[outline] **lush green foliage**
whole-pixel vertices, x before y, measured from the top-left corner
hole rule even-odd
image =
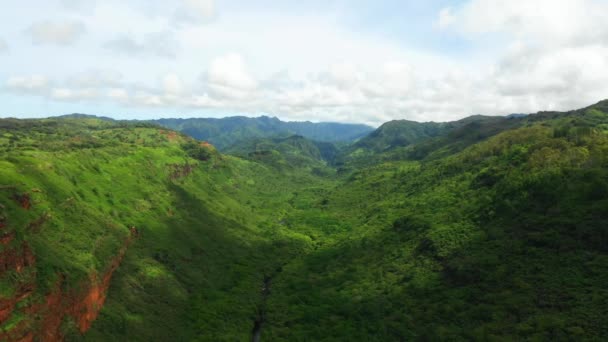
[[[238,117],[231,117],[219,119],[206,119],[202,118],[190,119],[162,119],[155,122],[168,128],[178,130],[197,139],[211,142],[221,150],[227,149],[233,145],[255,138],[287,137],[296,134],[316,141],[329,142],[350,142],[362,137],[371,132],[374,128],[364,125],[332,123],[292,122],[284,122],[276,118],[263,116],[258,118]]]
[[[262,138],[247,140],[232,146],[225,152],[230,154],[255,161],[261,162],[265,164],[281,170],[287,170],[303,172],[310,172],[320,175],[329,175],[335,172],[327,166],[333,163],[337,155],[340,153],[338,148],[332,143],[315,142],[296,135],[284,138]]]
[[[336,164],[348,167],[353,166],[359,167],[372,165],[383,161],[400,160],[419,160],[427,158],[439,158],[459,151],[471,145],[508,129],[519,127],[524,121],[527,116],[511,117],[491,117],[476,115],[457,121],[445,123],[436,123],[432,122],[424,123],[403,120],[388,122],[372,133],[351,146],[346,148],[344,153],[336,160]]]
[[[70,275],[72,286],[92,271],[101,271],[132,225],[141,232],[115,276],[103,314],[83,340],[166,340],[249,341],[254,323],[263,311],[262,339],[273,341],[525,340],[605,340],[608,336],[608,247],[608,102],[569,113],[541,113],[527,117],[499,118],[472,117],[456,123],[429,125],[404,132],[395,127],[362,140],[355,149],[364,149],[368,158],[352,155],[354,150],[346,148],[342,157],[332,145],[321,145],[300,137],[262,139],[235,145],[230,152],[240,157],[224,155],[189,138],[157,128],[84,119],[30,121],[0,120],[1,185],[16,185],[0,197],[7,223],[36,248],[40,288],[47,288],[59,273]],[[14,196],[30,192],[34,203],[30,211],[21,210]],[[7,296],[20,280],[2,279],[0,296]],[[50,217],[34,230],[29,223],[41,217]],[[335,173],[329,160],[341,159],[344,163]]]

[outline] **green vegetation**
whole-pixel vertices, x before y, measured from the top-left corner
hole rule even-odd
[[[399,121],[393,121],[386,123],[372,133],[346,149],[336,162],[341,165],[368,166],[384,161],[399,160],[419,160],[432,158],[436,159],[459,151],[475,143],[497,134],[505,130],[519,127],[524,121],[526,117],[489,117],[477,115],[453,122],[443,123],[421,123],[403,120]]]
[[[71,339],[93,341],[118,340],[140,341],[161,340],[250,341],[254,326],[261,327],[262,341],[536,340],[605,340],[608,336],[608,142],[608,100],[578,111],[505,118],[473,117],[447,124],[391,123],[342,151],[332,145],[316,143],[300,136],[262,138],[236,144],[225,155],[186,136],[145,124],[121,123],[85,118],[42,120],[0,120],[0,187],[0,217],[6,228],[16,232],[19,241],[29,241],[37,258],[35,279],[40,297],[57,281],[58,274],[67,275],[66,286],[75,286],[91,272],[102,272],[134,226],[140,232],[114,276],[106,304],[91,330],[83,336],[73,333]],[[18,285],[29,280],[27,273],[18,277],[1,276],[0,297],[9,297]],[[19,307],[7,324],[14,326],[24,315]],[[22,207],[25,193],[31,201],[30,211]]]
[[[331,143],[314,142],[301,136],[294,135],[289,137],[281,138],[263,138],[251,139],[235,145],[228,149],[225,153],[260,162],[278,169],[286,169],[303,172],[307,171],[319,174],[328,174],[333,172],[327,166],[331,164],[339,153],[338,148]]]
[[[355,124],[327,123],[297,122],[284,122],[274,117],[263,116],[258,118],[238,117],[231,117],[219,119],[206,118],[180,119],[161,119],[154,122],[168,128],[180,131],[197,139],[211,142],[221,150],[229,148],[236,144],[255,138],[288,137],[295,134],[317,141],[326,142],[352,142],[373,131],[373,128],[365,125]]]

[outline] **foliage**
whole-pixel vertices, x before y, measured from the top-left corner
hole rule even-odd
[[[86,335],[73,338],[88,340],[176,340],[231,341],[249,340],[254,323],[264,309],[262,339],[274,341],[522,340],[606,340],[608,316],[608,101],[567,113],[543,112],[535,115],[500,118],[473,117],[454,123],[420,126],[410,123],[381,131],[345,149],[315,143],[299,136],[262,138],[234,145],[230,155],[222,155],[190,138],[160,128],[85,118],[46,120],[0,120],[1,183],[17,187],[0,193],[0,216],[21,240],[31,243],[38,260],[36,273],[37,291],[45,292],[60,273],[68,275],[68,286],[75,286],[92,271],[103,271],[133,225],[141,232],[115,275],[103,313]],[[33,207],[25,211],[12,195],[30,193]],[[0,296],[9,296],[19,280],[2,279]],[[343,160],[337,173],[333,170],[331,160]],[[47,216],[35,231],[30,223]],[[18,311],[10,322],[23,318],[23,312]]]
[[[161,119],[154,122],[168,128],[180,131],[197,139],[211,142],[222,151],[234,145],[251,139],[258,138],[287,137],[293,135],[300,135],[312,140],[324,142],[350,142],[360,138],[371,132],[374,129],[366,125],[331,123],[291,122],[285,122],[273,117],[262,116],[258,118],[238,117],[231,117],[219,119],[206,118],[180,119]]]

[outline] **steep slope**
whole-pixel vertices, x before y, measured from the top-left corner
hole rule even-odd
[[[300,135],[313,140],[328,142],[351,142],[371,132],[373,128],[365,125],[353,124],[298,122],[284,122],[276,118],[263,116],[258,118],[240,117],[231,117],[219,119],[207,118],[179,119],[163,119],[154,121],[165,127],[180,131],[197,139],[208,141],[215,145],[221,150],[225,149],[234,144],[254,138],[265,138],[281,136],[285,137],[293,135]]]
[[[452,122],[442,123],[436,123],[432,122],[422,123],[404,120],[393,121],[386,123],[370,134],[343,151],[337,159],[342,164],[360,166],[373,164],[383,160],[408,159],[422,159],[433,153],[437,157],[445,156],[459,151],[470,145],[509,129],[522,125],[526,116],[495,117],[476,115]]]
[[[356,171],[339,187],[322,194],[322,211],[347,228],[336,233],[334,242],[320,246],[318,250],[286,266],[274,285],[267,318],[272,323],[266,332],[268,340],[354,340],[363,338],[369,341],[410,340],[602,340],[608,337],[605,321],[608,316],[603,298],[608,292],[608,129],[608,113],[595,107],[568,113],[543,113],[530,118],[530,125],[505,131],[444,158],[385,162]]]
[[[265,275],[307,246],[307,240],[298,234],[287,232],[277,224],[292,190],[312,182],[312,176],[298,175],[296,183],[289,175],[276,176],[274,169],[219,154],[212,147],[171,131],[131,124],[119,124],[91,119],[68,119],[50,120],[0,120],[0,151],[2,155],[0,173],[0,224],[2,265],[0,270],[0,335],[3,340],[38,339],[51,341],[77,337],[87,331],[87,340],[190,340],[201,334],[210,340],[227,339],[240,340],[249,338],[257,303],[259,285]],[[89,330],[102,308],[102,314]]]
[[[396,120],[384,124],[367,136],[354,144],[354,148],[359,148],[368,150],[375,153],[382,152],[393,148],[407,146],[418,142],[424,139],[442,134],[442,133],[455,126],[454,124],[438,123],[431,122],[425,123],[421,123],[405,120]]]
[[[225,151],[226,153],[255,161],[259,161],[277,168],[296,168],[302,170],[313,170],[327,169],[327,165],[331,163],[338,153],[338,148],[331,143],[315,142],[301,136],[295,135],[283,138],[261,138],[246,140],[240,143],[234,145]]]

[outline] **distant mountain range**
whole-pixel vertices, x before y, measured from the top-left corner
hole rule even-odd
[[[263,116],[255,118],[239,116],[220,118],[171,118],[146,121],[186,134],[199,140],[208,141],[221,150],[225,150],[233,145],[257,138],[269,138],[286,137],[297,135],[319,142],[346,143],[351,143],[365,136],[374,131],[373,127],[362,124],[351,124],[328,122],[313,123],[309,121],[301,122],[286,122],[274,117]],[[89,119],[100,119],[106,121],[121,121],[107,117],[76,113],[60,116],[60,118]]]
[[[225,149],[237,143],[253,138],[262,138],[284,136],[299,135],[312,140],[323,142],[352,142],[372,132],[375,128],[361,124],[349,124],[324,122],[318,123],[308,122],[284,122],[275,117],[263,116],[256,118],[238,116],[218,119],[212,118],[168,119],[163,119],[152,121],[164,127],[180,131],[197,139],[208,141],[213,144],[221,150]]]
[[[377,129],[367,125],[326,122],[315,123],[307,121],[303,122],[287,122],[274,117],[263,116],[255,118],[239,116],[220,118],[168,118],[146,121],[174,130],[179,131],[197,139],[210,142],[222,151],[234,150],[250,141],[267,138],[285,138],[296,135],[318,142],[338,143],[344,146],[349,145],[350,152],[366,150],[366,154],[379,152],[410,145],[426,139],[441,136],[448,131],[457,134],[458,130],[475,130],[474,125],[485,132],[477,132],[483,136],[492,135],[497,132],[496,127],[503,127],[503,123],[515,122],[528,116],[527,114],[512,114],[505,116],[492,116],[474,115],[454,122],[426,122],[422,123],[408,120],[396,120],[385,123]],[[97,118],[105,121],[115,121],[113,118],[84,114],[69,114],[60,117],[64,118],[91,119]]]

